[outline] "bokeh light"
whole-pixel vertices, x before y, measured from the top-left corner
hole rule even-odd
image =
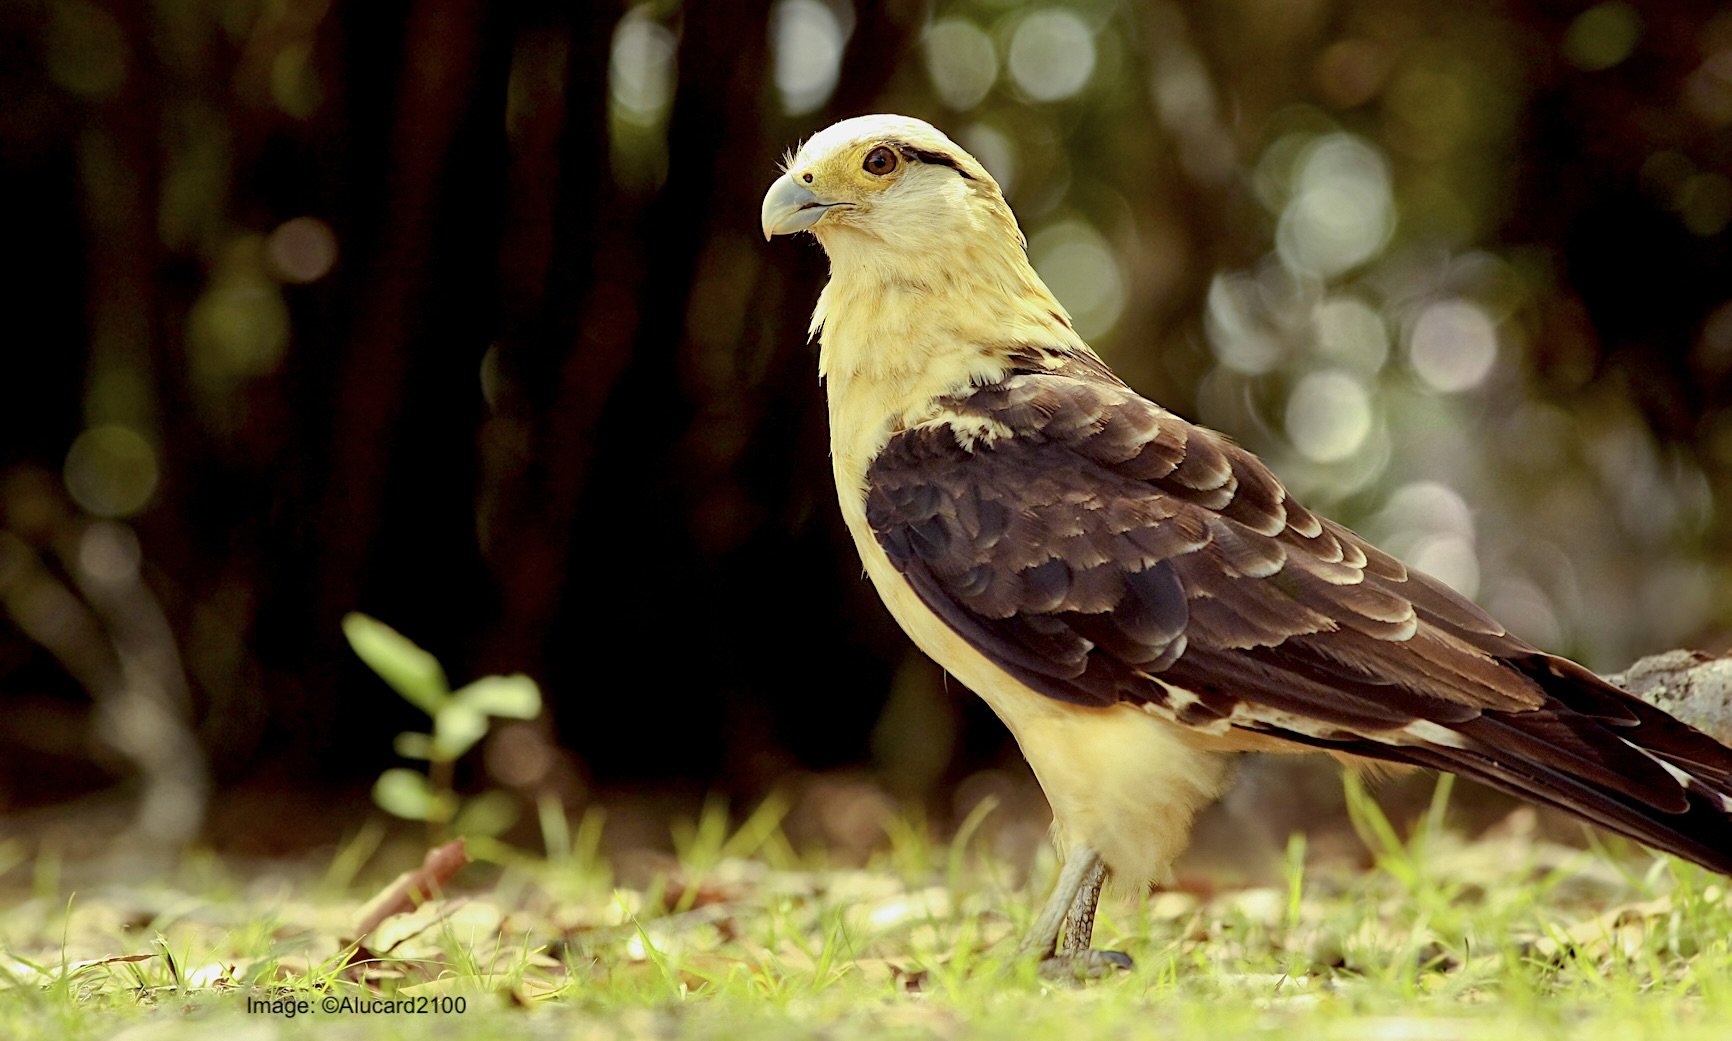
[[[973,22],[963,18],[946,18],[934,22],[922,37],[927,72],[940,99],[951,109],[965,111],[973,108],[982,101],[995,83],[998,73],[997,56],[991,38]]]
[[[46,39],[46,65],[49,74],[61,87],[91,100],[106,100],[119,92],[128,74],[129,50],[123,29],[113,14],[85,0],[60,0],[47,7],[49,15]]]
[[[1420,379],[1433,389],[1447,393],[1464,391],[1479,385],[1492,370],[1498,351],[1498,338],[1495,324],[1483,308],[1471,301],[1454,299],[1430,303],[1422,309],[1412,325],[1408,345],[1409,360]]]
[[[1732,123],[1732,30],[1723,34],[1721,46],[1708,54],[1699,67],[1690,74],[1685,81],[1684,100],[1694,113],[1711,126],[1722,127]],[[1728,24],[1732,24],[1732,16],[1723,16]]]
[[[975,122],[965,127],[957,137],[958,142],[978,159],[999,184],[1007,199],[1014,197],[1019,171],[1015,143],[1009,136],[990,124]]]
[[[1254,375],[1271,371],[1281,360],[1285,350],[1277,335],[1264,321],[1261,288],[1252,276],[1241,273],[1219,273],[1212,279],[1207,293],[1204,323],[1209,343],[1220,363],[1237,372]]]
[[[1690,177],[1681,187],[1677,202],[1684,225],[1693,233],[1702,237],[1718,236],[1732,221],[1732,179],[1721,173],[1701,173]]]
[[[1007,55],[1008,69],[1018,88],[1033,100],[1050,103],[1078,94],[1090,80],[1096,63],[1096,50],[1093,31],[1077,14],[1066,8],[1052,7],[1031,11],[1019,21],[1012,36]]]
[[[780,0],[772,12],[771,31],[774,81],[785,111],[792,116],[812,111],[823,105],[835,88],[840,69],[840,59],[848,34],[834,9],[818,0]]]
[[[1412,567],[1439,580],[1465,597],[1472,598],[1478,596],[1480,585],[1480,564],[1472,540],[1455,534],[1433,534],[1420,537],[1407,552],[1405,559]]]
[[[315,217],[303,216],[284,222],[271,233],[266,242],[266,255],[274,274],[282,281],[301,284],[314,282],[327,275],[336,262],[338,249],[336,236],[329,224]]]
[[[311,41],[294,41],[285,45],[273,59],[270,72],[270,89],[272,98],[279,110],[295,119],[307,119],[315,113],[323,99],[320,81],[313,65],[313,46]]]
[[[1320,302],[1313,311],[1314,337],[1319,353],[1360,373],[1373,374],[1379,371],[1387,361],[1390,345],[1387,324],[1377,310],[1358,296],[1344,294],[1330,297]]]
[[[1563,53],[1571,63],[1584,70],[1597,71],[1608,69],[1623,62],[1635,50],[1642,30],[1640,14],[1628,4],[1612,0],[1591,7],[1577,16],[1569,26],[1563,41]]]
[[[290,337],[290,316],[279,285],[264,273],[260,258],[269,248],[256,237],[249,236],[238,240],[204,292],[196,299],[187,317],[188,350],[197,381],[225,389],[230,381],[256,376],[276,370],[285,355]]]
[[[1086,339],[1096,339],[1108,332],[1117,321],[1125,306],[1125,281],[1120,265],[1110,245],[1093,227],[1081,221],[1067,220],[1044,228],[1029,239],[1029,253],[1036,270],[1071,315],[1077,332]]]
[[[611,104],[622,119],[652,127],[664,121],[672,100],[677,41],[673,32],[652,18],[650,5],[644,4],[633,8],[619,22],[614,32],[609,67],[609,88]]]
[[[127,525],[112,521],[99,521],[87,525],[78,543],[78,563],[80,571],[92,580],[111,586],[122,586],[137,579],[143,558],[142,548],[134,531]]]
[[[160,478],[157,451],[145,437],[129,427],[117,424],[104,424],[87,429],[76,438],[67,452],[64,467],[65,484],[70,497],[85,510],[100,517],[124,518],[142,511],[155,493]]]
[[[1497,577],[1495,588],[1483,599],[1488,611],[1502,622],[1513,635],[1541,647],[1558,647],[1564,641],[1564,630],[1550,597],[1539,585],[1521,576],[1505,574]]]
[[[1311,144],[1300,159],[1291,197],[1280,216],[1276,239],[1278,253],[1291,269],[1330,279],[1374,257],[1389,239],[1395,219],[1388,165],[1376,148],[1349,134],[1329,134]]]
[[[1218,93],[1199,54],[1182,40],[1172,35],[1180,26],[1174,24],[1157,44],[1149,82],[1150,92],[1162,125],[1175,134],[1179,161],[1190,175],[1203,181],[1216,181],[1232,170],[1236,152],[1231,136],[1223,132],[1218,113]],[[1169,19],[1175,12],[1169,8],[1166,13]]]
[[[1438,481],[1414,481],[1393,491],[1375,522],[1382,546],[1409,564],[1471,598],[1477,594],[1480,582],[1480,567],[1476,546],[1476,531],[1472,513],[1461,493]]]
[[[1304,456],[1316,462],[1333,462],[1347,458],[1359,451],[1372,429],[1374,411],[1365,386],[1352,375],[1337,370],[1308,373],[1295,386],[1286,406],[1285,427],[1289,439]]]

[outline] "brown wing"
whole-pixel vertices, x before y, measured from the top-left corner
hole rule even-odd
[[[1255,456],[1104,379],[1024,373],[947,402],[947,416],[894,436],[868,471],[867,519],[888,556],[930,609],[1012,676],[1049,697],[1095,707],[1127,701],[1201,730],[1246,728],[1324,747],[1463,772],[1524,796],[1556,805],[1719,870],[1732,872],[1732,751],[1578,668],[1516,639],[1472,603],[1302,507]]]

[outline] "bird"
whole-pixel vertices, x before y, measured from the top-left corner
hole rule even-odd
[[[1024,235],[997,181],[977,159],[926,121],[885,113],[846,119],[816,133],[785,158],[761,205],[763,235],[813,234],[831,267],[810,321],[827,403],[832,467],[841,513],[870,582],[911,642],[991,707],[1013,735],[1049,802],[1064,866],[1020,947],[1046,971],[1096,975],[1133,964],[1125,953],[1091,948],[1095,909],[1108,878],[1135,886],[1168,881],[1197,813],[1222,793],[1241,752],[1327,752],[1352,765],[1402,764],[1456,773],[1588,821],[1721,873],[1732,873],[1732,750],[1572,662],[1517,638],[1471,601],[1298,502],[1266,464],[1222,434],[1185,420],[1138,393],[1102,362],[1030,263]]]

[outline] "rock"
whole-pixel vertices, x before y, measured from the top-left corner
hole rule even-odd
[[[1713,655],[1697,651],[1675,650],[1642,658],[1624,672],[1608,675],[1605,679],[1709,735],[1721,743],[1732,746],[1732,655]]]

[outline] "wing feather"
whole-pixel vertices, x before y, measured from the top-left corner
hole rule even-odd
[[[930,609],[1013,677],[1046,696],[1083,705],[1136,704],[1181,723],[1205,728],[1240,727],[1363,755],[1455,770],[1574,812],[1720,870],[1732,870],[1732,751],[1575,666],[1517,640],[1471,602],[1296,503],[1263,463],[1222,437],[1166,412],[1090,367],[1081,374],[1023,372],[944,403],[937,419],[894,436],[867,472],[867,518],[888,557]],[[980,439],[980,428],[1009,433]]]

